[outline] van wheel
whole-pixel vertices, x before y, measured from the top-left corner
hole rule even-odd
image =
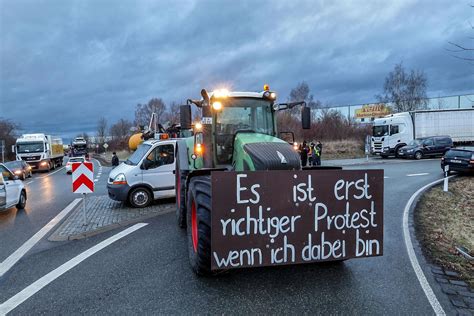
[[[150,204],[152,200],[152,196],[149,190],[145,188],[139,187],[141,188],[136,188],[131,191],[129,195],[129,199],[128,199],[131,206],[137,208],[142,208],[146,207]]]
[[[24,209],[26,205],[27,198],[26,191],[24,190],[22,190],[20,195],[18,204],[16,206],[17,209],[20,210]]]
[[[423,154],[419,151],[417,151],[414,156],[416,158],[414,159],[420,160],[423,156]]]
[[[196,274],[201,275],[211,275],[211,200],[211,181],[210,176],[199,176],[191,179],[188,192],[187,205],[187,228],[188,250],[191,267]]]

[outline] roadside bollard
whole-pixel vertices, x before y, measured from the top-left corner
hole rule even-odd
[[[444,192],[448,192],[448,179],[449,165],[445,165],[444,168],[444,183],[443,190]]]

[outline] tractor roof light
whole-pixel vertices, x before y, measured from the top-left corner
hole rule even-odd
[[[229,95],[229,91],[226,89],[217,89],[219,90],[215,90],[212,95],[215,98],[227,98]]]
[[[268,91],[264,91],[263,93],[263,97],[270,100],[275,100],[276,98],[276,93],[274,92]]]
[[[218,111],[222,109],[222,103],[218,101],[214,101],[216,102],[213,102],[212,106],[214,110]]]
[[[265,91],[269,91],[270,89],[269,85],[268,84],[264,84],[263,90]]]

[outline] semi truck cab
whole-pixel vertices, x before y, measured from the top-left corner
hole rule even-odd
[[[411,115],[407,112],[389,115],[383,118],[375,119],[372,129],[371,146],[371,154],[379,155],[383,158],[393,155],[397,156],[400,148],[408,144],[413,138],[413,125]]]

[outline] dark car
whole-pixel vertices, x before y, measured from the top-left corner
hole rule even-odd
[[[5,162],[5,166],[21,179],[24,180],[28,177],[32,177],[32,168],[24,161],[11,161],[9,162]]]
[[[448,165],[449,169],[448,173],[455,171],[463,173],[474,173],[474,147],[460,147],[456,148],[452,148],[442,157],[441,162],[441,167],[444,172],[444,166]]]
[[[453,145],[452,139],[448,136],[437,136],[433,137],[429,137],[417,138],[412,141],[407,145],[400,148],[398,152],[399,157],[420,159],[424,157],[435,156],[441,156],[445,154]]]

